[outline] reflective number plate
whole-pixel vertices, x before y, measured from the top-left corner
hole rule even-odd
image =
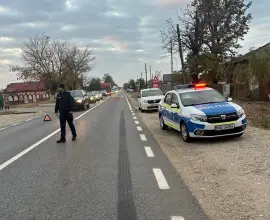
[[[219,125],[215,126],[215,130],[227,130],[232,129],[236,126],[233,124],[222,124],[224,125]]]

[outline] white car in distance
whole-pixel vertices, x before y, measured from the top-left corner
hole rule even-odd
[[[164,97],[163,93],[162,92],[159,88],[152,88],[150,89],[145,89],[141,90],[139,95],[138,96],[138,109],[143,112],[143,111],[152,110],[158,110],[159,103]]]

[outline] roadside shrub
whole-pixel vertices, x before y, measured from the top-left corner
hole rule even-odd
[[[264,115],[263,117],[262,115],[261,122],[261,127],[266,128],[270,128],[270,116],[268,115]]]

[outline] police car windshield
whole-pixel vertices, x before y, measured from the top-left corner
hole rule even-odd
[[[71,96],[74,97],[83,97],[83,93],[80,91],[70,91]]]
[[[147,91],[142,91],[142,97],[157,96],[163,95],[162,94],[161,90],[145,90]]]
[[[184,107],[185,106],[190,106],[204,104],[215,103],[224,102],[226,101],[224,97],[216,91],[214,90],[200,90],[193,92],[181,93],[179,94],[180,96],[181,101]]]

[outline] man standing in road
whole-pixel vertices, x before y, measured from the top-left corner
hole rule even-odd
[[[58,94],[56,98],[55,113],[56,113],[58,117],[59,112],[60,113],[59,117],[60,121],[61,133],[61,138],[56,142],[58,143],[62,143],[66,142],[66,122],[68,122],[69,126],[73,136],[71,141],[75,141],[77,136],[75,127],[73,121],[73,115],[71,112],[74,102],[74,100],[70,93],[65,91],[65,86],[64,84],[60,84],[58,87]]]

